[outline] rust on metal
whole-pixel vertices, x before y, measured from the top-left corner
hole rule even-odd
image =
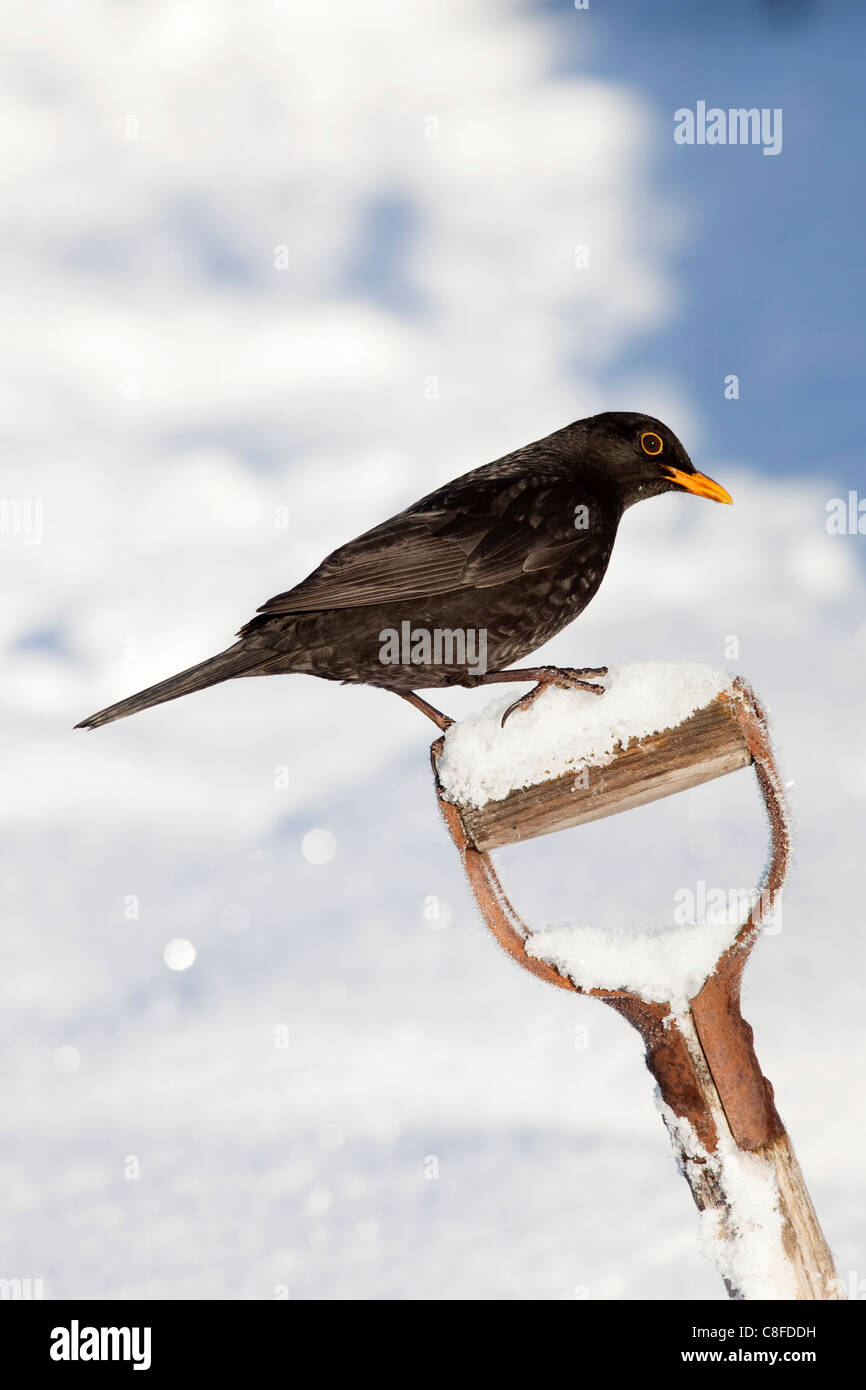
[[[606,997],[605,1001],[632,1024],[640,1033],[645,1046],[647,1067],[657,1082],[662,1098],[678,1117],[688,1119],[705,1149],[710,1153],[716,1149],[718,1141],[717,1129],[712,1115],[706,1104],[703,1091],[683,1034],[673,1022],[668,1004],[649,1003],[630,993]]]
[[[745,951],[739,951],[739,959],[728,951],[700,992],[690,1004],[699,1040],[733,1137],[740,1148],[754,1151],[780,1137],[786,1131],[774,1105],[772,1086],[762,1073],[753,1045],[753,1029],[742,1017],[740,1009],[740,982],[747,955]]]
[[[739,1147],[754,1151],[779,1138],[786,1131],[774,1103],[772,1085],[763,1075],[753,1046],[753,1030],[741,1015],[740,993],[743,970],[762,923],[772,913],[786,878],[790,860],[790,841],[783,790],[767,732],[765,714],[750,687],[738,677],[729,701],[750,750],[770,823],[771,853],[755,904],[735,940],[718,962],[715,970],[691,1004],[697,1033],[733,1136]]]

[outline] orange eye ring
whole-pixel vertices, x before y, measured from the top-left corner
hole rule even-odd
[[[649,431],[642,434],[640,438],[641,447],[646,454],[650,456],[657,456],[662,453],[664,445],[662,438],[655,432]]]

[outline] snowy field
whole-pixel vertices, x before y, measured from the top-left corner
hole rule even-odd
[[[826,503],[857,484],[816,453],[811,476],[766,476],[761,459],[710,444],[689,378],[654,371],[636,347],[677,312],[676,258],[689,218],[639,216],[653,195],[657,118],[634,90],[588,71],[550,76],[557,50],[551,23],[494,0],[357,7],[340,0],[329,6],[232,5],[39,7],[7,35],[2,122],[19,202],[3,231],[8,278],[2,339],[4,497],[30,500],[30,529],[3,530],[2,865],[0,1276],[43,1278],[46,1298],[719,1299],[724,1288],[697,1250],[697,1212],[672,1160],[636,1035],[604,1005],[534,983],[500,954],[477,920],[433,797],[428,752],[434,727],[389,694],[289,676],[234,682],[86,735],[71,726],[89,712],[221,649],[261,602],[303,577],[328,551],[446,479],[599,408],[650,410],[676,430],[697,465],[731,491],[734,508],[668,495],[627,513],[600,596],[538,659],[577,666],[651,660],[707,662],[748,678],[767,705],[797,824],[796,858],[780,931],[760,941],[747,971],[743,1006],[844,1280],[866,1279],[862,875],[866,772],[862,709],[866,646],[866,540],[828,533]],[[500,853],[502,875],[530,922],[668,923],[678,890],[747,889],[758,881],[768,840],[753,776],[746,770],[664,802]],[[451,715],[481,710],[488,693],[436,692]],[[574,271],[574,242],[596,246],[591,274]],[[166,946],[191,942],[193,964],[169,969]]]

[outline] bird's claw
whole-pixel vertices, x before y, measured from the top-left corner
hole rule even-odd
[[[553,686],[564,689],[578,689],[598,695],[604,695],[605,688],[582,678],[586,676],[605,676],[608,672],[608,667],[577,669],[570,668],[551,668],[551,674],[538,682],[533,688],[509,706],[504,713],[501,720],[501,728],[505,728],[505,723],[513,712],[529,708],[541,694]]]

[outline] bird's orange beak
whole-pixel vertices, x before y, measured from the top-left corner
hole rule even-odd
[[[728,492],[718,483],[700,472],[689,473],[669,465],[666,468],[667,476],[680,487],[698,496],[710,499],[721,503],[732,504],[732,499]]]

